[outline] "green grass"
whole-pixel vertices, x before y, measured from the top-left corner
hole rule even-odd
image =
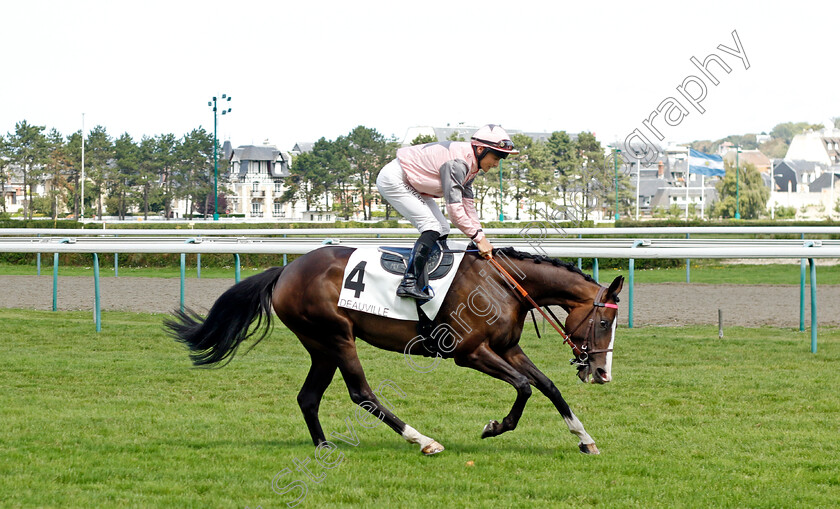
[[[449,362],[426,375],[409,370],[402,357],[361,344],[359,352],[372,387],[389,378],[405,392],[405,397],[389,394],[397,414],[420,431],[439,440],[448,450],[434,457],[425,457],[383,425],[370,430],[360,426],[339,375],[320,406],[325,433],[346,431],[345,418],[354,423],[359,445],[335,441],[344,458],[337,467],[326,471],[314,463],[314,450],[294,399],[308,369],[308,356],[295,338],[281,326],[253,351],[220,370],[191,370],[186,353],[160,330],[161,315],[106,313],[102,333],[94,333],[89,312],[47,312],[0,310],[6,338],[0,365],[0,452],[0,507],[287,507],[295,492],[280,495],[271,490],[272,479],[284,468],[292,471],[279,485],[302,478],[293,461],[310,459],[311,473],[324,476],[319,484],[308,480],[308,494],[300,507],[835,507],[840,495],[840,408],[835,379],[840,352],[840,330],[821,328],[817,355],[809,354],[809,335],[777,328],[729,328],[721,341],[714,327],[618,329],[613,383],[598,387],[577,382],[558,337],[538,339],[529,330],[523,337],[524,348],[555,382],[601,449],[601,456],[584,456],[551,403],[535,392],[517,430],[489,440],[478,438],[484,423],[505,416],[515,396],[512,387]]]

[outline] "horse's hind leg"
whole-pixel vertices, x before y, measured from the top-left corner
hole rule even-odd
[[[297,397],[298,402],[313,441],[316,446],[327,441],[318,418],[319,406],[324,393],[334,377],[337,366],[334,361],[325,359],[315,354],[311,354],[312,365],[304,383]]]
[[[423,435],[413,428],[402,421],[380,402],[374,391],[370,388],[353,344],[351,344],[342,348],[341,360],[339,366],[348,389],[352,401],[385,423],[409,442],[419,445],[423,454],[432,455],[443,451],[444,447],[434,439]]]

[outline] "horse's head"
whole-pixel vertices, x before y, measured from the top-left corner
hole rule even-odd
[[[591,374],[593,383],[603,384],[611,381],[611,365],[617,318],[617,310],[618,294],[622,289],[624,280],[623,276],[617,276],[608,288],[600,287],[591,304],[582,305],[571,309],[566,320],[566,326],[572,341],[581,352],[571,362],[578,367],[578,376],[583,382],[587,382]]]

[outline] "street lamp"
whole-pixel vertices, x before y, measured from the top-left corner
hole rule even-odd
[[[739,155],[741,152],[741,147],[739,144],[736,148],[736,206],[735,219],[740,219],[739,198]]]
[[[211,106],[214,114],[214,135],[213,144],[214,166],[214,212],[213,217],[214,221],[219,221],[218,204],[218,159],[217,150],[218,146],[217,141],[217,97],[215,96],[208,102],[208,106]],[[221,111],[221,116],[231,112],[230,106],[226,109],[223,107]],[[220,97],[224,101],[230,102],[231,97],[224,94]]]
[[[618,191],[618,158],[621,151],[619,148],[615,148],[614,161],[615,183],[615,213],[614,217],[615,221],[619,221],[619,214]]]

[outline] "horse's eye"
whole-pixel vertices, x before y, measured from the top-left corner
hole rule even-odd
[[[608,327],[608,321],[604,320],[601,320],[600,322],[600,326],[605,329]]]

